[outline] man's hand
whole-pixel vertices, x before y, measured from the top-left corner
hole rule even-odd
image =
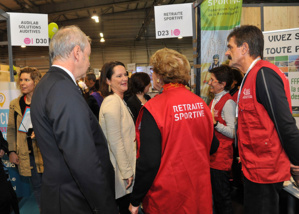
[[[126,189],[128,189],[132,184],[133,180],[133,176],[127,179],[126,180],[127,184]]]
[[[0,152],[0,158],[2,158],[3,157],[5,153],[4,150],[1,149]]]
[[[298,188],[299,186],[299,166],[294,166],[296,165],[291,164],[291,173],[293,178],[297,185]]]
[[[9,155],[9,160],[11,163],[15,163],[13,164],[19,165],[19,160],[18,156],[15,152],[11,152]]]
[[[135,207],[131,204],[129,206],[129,210],[131,213],[132,214],[138,214],[139,206]]]

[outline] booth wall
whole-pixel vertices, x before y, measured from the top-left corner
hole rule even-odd
[[[270,31],[284,29],[295,28],[299,28],[299,6],[262,6],[264,7],[258,6],[244,6],[242,9],[241,21],[241,25],[254,25],[258,27],[264,31]],[[262,29],[262,11],[263,12],[264,26],[263,24],[264,29]]]
[[[184,42],[177,40],[172,40],[171,44],[170,42],[165,43],[162,39],[160,40],[136,42],[136,46],[118,47],[117,46],[111,47],[92,45],[91,62],[91,70],[94,68],[101,68],[104,62],[119,60],[123,62],[124,64],[133,63],[144,65],[148,65],[150,56],[157,50],[166,46],[167,47],[177,50],[186,55],[192,66],[193,63],[193,55],[192,38],[184,38]],[[299,4],[284,6],[268,6],[265,4],[257,5],[259,4],[251,5],[247,4],[242,7],[241,25],[249,24],[257,26],[265,31],[293,28],[299,28]],[[22,67],[25,66],[33,66],[38,68],[41,72],[45,72],[48,70],[50,63],[49,64],[48,47],[28,47],[24,49],[17,47],[13,47],[13,51],[14,65]],[[8,64],[7,47],[0,47],[0,64]],[[262,26],[262,13],[264,22]]]

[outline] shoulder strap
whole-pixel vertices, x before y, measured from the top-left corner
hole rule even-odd
[[[264,74],[263,68],[262,70],[261,68],[261,72],[262,74],[263,80],[265,87],[266,92],[270,107],[273,117],[273,121],[277,132],[283,148],[284,148],[284,146],[281,135],[280,136],[280,131],[279,131],[275,115],[274,113],[272,104],[268,89],[266,81]]]
[[[18,131],[17,126],[17,116],[18,114],[15,110],[14,113],[14,117],[15,131],[15,141],[17,138],[17,129]]]

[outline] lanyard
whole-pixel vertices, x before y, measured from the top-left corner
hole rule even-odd
[[[123,99],[123,102],[125,105],[133,120],[134,120],[134,116],[130,109],[127,105],[127,104]]]
[[[248,74],[258,61],[262,59],[259,57],[257,57],[251,64],[247,71],[246,72],[244,77],[241,83],[238,93],[237,101],[236,110],[236,118],[238,118],[238,105],[241,91],[246,78]]]

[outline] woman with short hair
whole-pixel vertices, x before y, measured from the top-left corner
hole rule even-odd
[[[227,65],[222,65],[211,70],[210,69],[211,77],[208,83],[210,87],[210,92],[215,95],[209,106],[211,109],[215,130],[215,134],[219,141],[219,147],[216,153],[211,156],[211,179],[213,196],[214,208],[217,214],[228,214],[233,213],[232,206],[230,184],[229,178],[233,160],[233,143],[235,135],[235,117],[236,103],[234,102],[232,97],[229,93],[233,79],[232,68]]]
[[[15,99],[10,102],[9,118],[8,122],[7,131],[7,139],[9,147],[9,158],[10,162],[15,164],[18,166],[19,174],[23,176],[30,177],[34,194],[37,201],[39,208],[40,206],[41,186],[42,178],[42,174],[44,170],[43,162],[41,154],[35,138],[34,132],[31,124],[30,111],[30,106],[33,93],[36,86],[39,81],[42,77],[40,72],[36,68],[30,67],[26,67],[21,69],[18,82],[22,95]],[[25,124],[29,124],[28,126]]]
[[[160,84],[164,87],[162,93],[153,98],[146,103],[140,111],[136,124],[138,147],[138,158],[136,168],[136,177],[134,187],[131,198],[130,210],[132,214],[137,214],[140,203],[142,203],[145,213],[165,214],[182,213],[201,213],[212,214],[212,193],[210,179],[210,153],[217,151],[218,143],[213,134],[213,122],[211,113],[208,107],[202,99],[185,88],[185,86],[190,79],[190,65],[186,57],[176,51],[165,48],[157,51],[151,58],[151,64],[153,67],[153,85]]]

